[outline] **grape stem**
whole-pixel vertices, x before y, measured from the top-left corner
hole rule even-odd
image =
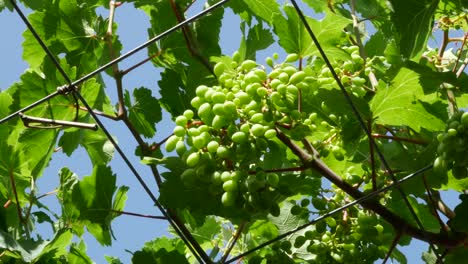
[[[382,263],[383,264],[385,264],[388,260],[390,258],[391,254],[397,245],[403,234],[402,230],[398,231],[384,259]]]
[[[426,191],[427,192],[426,199],[427,203],[431,205],[430,208],[431,212],[436,218],[437,219],[442,230],[446,232],[449,232],[450,229],[449,228],[442,220],[437,210],[437,206],[436,202],[433,197],[431,189],[428,184],[427,181],[426,177],[423,173],[422,177]]]
[[[422,230],[414,226],[398,215],[391,211],[381,204],[379,203],[378,199],[372,199],[361,202],[361,206],[378,214],[393,226],[397,230],[402,232],[417,239],[451,248],[457,247],[463,244],[468,235],[465,234],[452,232],[448,233],[438,233]],[[358,199],[364,196],[362,192],[343,180],[342,178],[334,172],[319,158],[314,158],[296,144],[289,138],[278,128],[276,128],[277,136],[303,163],[306,168],[314,169],[342,190],[355,199]]]
[[[372,133],[372,137],[375,138],[380,138],[393,140],[398,141],[403,141],[415,144],[423,145],[427,145],[428,143],[428,142],[422,139],[415,139],[402,137],[391,135],[387,135],[375,133]]]

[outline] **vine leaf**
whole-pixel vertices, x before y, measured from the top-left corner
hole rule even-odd
[[[279,44],[284,48],[287,53],[296,53],[302,57],[313,55],[317,52],[316,48],[313,44],[312,40],[304,25],[297,14],[295,10],[292,6],[287,5],[283,7],[287,18],[286,18],[280,14],[275,14],[273,17],[273,24],[274,32],[279,36]],[[348,19],[330,12],[327,12],[325,18],[319,21],[306,16],[307,21],[327,55],[332,57],[345,52],[335,47],[344,39],[344,28],[352,22]]]
[[[243,0],[243,1],[249,8],[256,17],[260,18],[270,24],[274,23],[274,15],[277,14],[281,13],[280,11],[278,2],[274,0]]]
[[[70,250],[69,248],[68,259],[69,263],[84,264],[92,264],[94,263],[88,255],[87,257],[86,250],[86,245],[82,239],[81,242],[78,244],[75,243],[71,245]]]
[[[263,28],[263,24],[258,24],[250,28],[246,38],[245,29],[245,22],[241,23],[241,28],[243,32],[243,35],[240,46],[239,51],[241,55],[241,58],[246,59],[250,59],[255,60],[257,51],[265,49],[275,42],[269,29]]]
[[[442,103],[437,104],[437,98],[435,93],[425,95],[424,91],[419,79],[420,77],[417,73],[407,68],[402,68],[395,77],[389,87],[383,87],[378,90],[371,102],[371,109],[376,119],[377,123],[381,124],[399,126],[408,126],[419,132],[422,127],[433,131],[439,131],[443,129],[445,125],[437,114],[441,112],[441,108],[445,107]],[[433,106],[428,106],[427,102],[431,102]]]
[[[81,181],[78,180],[77,176],[67,169],[62,169],[61,174],[61,186],[59,195],[62,199],[62,203],[65,215],[69,217],[68,221],[73,223],[73,228],[79,236],[82,232],[81,230],[83,225],[87,227],[88,231],[103,245],[111,245],[111,222],[117,215],[110,210],[116,209],[120,210],[123,209],[126,198],[127,187],[116,188],[116,177],[108,166],[99,166],[95,166],[91,175],[83,177]]]
[[[156,131],[155,124],[162,119],[162,114],[158,99],[154,98],[151,91],[152,90],[142,87],[133,90],[133,103],[132,101],[128,89],[125,93],[125,104],[128,110],[129,114],[129,118],[132,123],[137,131],[144,136],[148,138],[153,137]]]
[[[459,232],[468,232],[468,228],[466,225],[466,220],[468,216],[467,214],[468,212],[468,195],[462,194],[459,197],[461,201],[461,203],[456,206],[454,210],[455,216],[454,218],[450,219],[449,224],[453,229]]]
[[[394,12],[392,16],[393,22],[400,36],[399,42],[401,54],[406,58],[410,59],[419,57],[425,49],[428,38],[432,31],[434,14],[438,6],[439,0],[391,0]]]
[[[73,235],[70,230],[59,230],[54,236],[52,240],[48,241],[40,240],[36,241],[16,239],[11,235],[0,229],[0,248],[5,249],[11,252],[5,255],[19,254],[19,258],[26,262],[30,262],[35,263],[38,261],[46,261],[50,258],[56,256],[65,254],[67,246],[69,245],[72,239]]]
[[[142,249],[134,253],[132,259],[132,263],[181,263],[179,264],[189,263],[185,257],[185,247],[182,241],[178,238],[170,239],[166,237],[162,237],[146,243]]]

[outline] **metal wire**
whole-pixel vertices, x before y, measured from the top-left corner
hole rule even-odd
[[[351,108],[359,123],[361,127],[365,132],[368,138],[372,145],[375,149],[382,163],[393,181],[396,181],[396,177],[390,167],[383,154],[377,145],[365,123],[358,110],[354,104],[349,94],[346,90],[337,74],[334,69],[316,37],[306,19],[303,13],[297,4],[296,0],[291,0],[292,3],[297,13],[317,48],[327,66],[330,70],[345,98],[345,99]],[[416,213],[414,209],[409,202],[404,191],[401,188],[397,187],[397,189],[401,195],[412,216],[421,230],[426,231],[422,223]],[[431,248],[437,256],[438,262],[440,262],[439,257],[432,242],[428,242]]]
[[[379,190],[370,193],[352,202],[348,203],[325,214],[318,217],[311,221],[292,230],[282,234],[273,239],[263,243],[237,256],[232,258],[224,263],[231,263],[264,247],[269,245],[297,232],[326,218],[334,215],[352,206],[359,204],[393,188],[396,187],[398,188],[401,184],[414,177],[432,168],[434,165],[429,165],[413,173],[408,175],[397,181]]]

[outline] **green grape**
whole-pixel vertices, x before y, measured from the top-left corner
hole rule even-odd
[[[276,131],[275,129],[269,129],[265,131],[264,135],[267,139],[271,139],[275,137],[276,137],[277,132]]]
[[[212,127],[217,130],[218,130],[226,126],[227,125],[226,118],[222,116],[218,115],[214,116],[214,117],[212,121]]]
[[[264,97],[268,95],[268,90],[264,87],[258,87],[256,91],[256,94],[261,97]]]
[[[333,217],[329,217],[325,219],[325,221],[330,228],[332,228],[336,227],[336,221]]]
[[[256,136],[257,137],[263,136],[265,132],[264,126],[259,124],[254,124],[251,129],[250,132],[251,130],[252,135]]]
[[[170,137],[169,137],[166,142],[165,148],[167,152],[172,152],[176,147],[177,142],[181,141],[180,140],[180,137],[174,135]]]
[[[272,68],[274,67],[274,63],[272,58],[271,57],[267,57],[265,63],[266,61],[266,64]]]
[[[176,125],[180,126],[185,127],[188,121],[186,117],[183,115],[179,116],[178,116],[175,121]]]
[[[223,182],[228,182],[226,181],[232,180],[232,176],[230,172],[228,171],[223,171],[221,174],[221,178]]]
[[[223,190],[225,190],[227,192],[233,192],[237,190],[238,186],[237,182],[232,180],[228,180],[223,183]]]
[[[461,117],[461,122],[464,128],[467,129],[468,129],[468,112],[464,112]]]
[[[216,186],[222,185],[223,182],[221,178],[221,173],[218,171],[214,171],[211,175],[211,181],[214,185],[218,185]]]
[[[290,251],[292,246],[291,242],[287,240],[285,240],[281,242],[280,247],[282,250],[286,251]]]
[[[342,151],[342,148],[338,146],[333,146],[331,150],[332,152],[332,153],[337,160],[342,161],[344,159],[344,155]]]
[[[184,141],[178,141],[176,145],[176,153],[180,156],[181,156],[186,153],[187,149],[185,144]]]
[[[279,80],[284,83],[288,83],[289,79],[289,75],[285,72],[281,72],[278,77]]]
[[[211,113],[211,104],[207,103],[203,103],[198,109],[198,115],[202,118],[203,118],[210,115]]]
[[[288,74],[288,76],[292,76],[293,74],[297,72],[297,68],[293,66],[285,66],[287,67],[283,67],[282,70],[284,72]]]
[[[261,81],[262,82],[266,80],[267,76],[266,72],[264,70],[260,69],[256,69],[253,71]]]
[[[201,130],[200,132],[199,128],[195,127],[192,127],[188,129],[187,132],[189,136],[193,137],[197,136],[201,134]]]
[[[194,167],[199,164],[200,158],[200,153],[196,152],[192,153],[187,157],[186,164],[190,167]]]
[[[204,138],[200,135],[198,136],[196,136],[192,138],[192,143],[195,148],[200,149],[204,147],[205,146],[205,142]]]
[[[221,199],[222,204],[227,207],[232,206],[234,205],[236,200],[237,196],[235,192],[224,192]]]
[[[458,133],[456,129],[452,128],[451,128],[447,130],[447,134],[448,136],[453,137],[457,136]]]
[[[197,96],[198,97],[194,97],[191,101],[191,104],[193,107],[198,109],[204,102],[204,100]]]
[[[235,104],[233,102],[229,101],[225,101],[223,105],[224,106],[224,110],[223,112],[227,115],[234,116],[237,112],[237,108]]]
[[[207,145],[207,149],[210,153],[214,153],[217,152],[218,146],[219,148],[219,143],[216,141],[210,141]]]
[[[239,98],[240,103],[243,105],[248,104],[251,100],[250,96],[246,93],[242,91],[240,91],[235,94],[235,96],[238,100]]]
[[[315,229],[317,233],[322,234],[326,231],[326,222],[322,220],[322,221],[317,222],[315,225]]]
[[[229,158],[230,154],[230,153],[229,149],[224,146],[219,146],[216,152],[219,157],[222,158]]]
[[[238,131],[233,134],[231,138],[233,142],[234,142],[239,144],[247,141],[247,137],[246,133],[242,132],[243,131]]]
[[[202,98],[205,97],[205,94],[210,88],[204,85],[201,85],[196,88],[196,94],[197,96]]]
[[[188,109],[189,110],[185,110],[183,114],[187,119],[187,120],[191,120],[193,118],[194,114],[194,112],[192,110]]]
[[[306,77],[306,73],[302,71],[297,71],[299,72],[296,72],[292,75],[291,76],[289,80],[289,83],[294,84],[296,84],[300,82]]]
[[[226,99],[226,97],[225,93],[221,92],[214,92],[211,97],[212,102],[216,104],[217,103],[224,103]]]
[[[257,63],[255,61],[249,60],[245,60],[245,61],[241,63],[240,68],[245,71],[249,71],[257,66]]]
[[[175,128],[174,126],[173,133],[174,135],[180,137],[184,137],[185,135],[186,130],[185,129],[183,126],[176,126]]]
[[[268,173],[266,177],[267,183],[271,186],[275,187],[277,186],[279,182],[279,178],[278,174],[274,173],[269,173],[269,175]]]
[[[225,70],[225,64],[221,62],[219,62],[214,66],[213,70],[216,76],[220,76]]]
[[[216,103],[213,107],[213,109],[212,110],[215,115],[219,115],[221,116],[225,115],[225,109],[224,104],[220,103]]]
[[[290,53],[292,54],[288,54],[285,60],[285,62],[290,63],[297,61],[299,58],[299,56],[295,53]]]

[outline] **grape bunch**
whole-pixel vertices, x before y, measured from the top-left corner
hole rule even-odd
[[[175,119],[176,125],[171,136],[166,142],[165,148],[168,152],[175,151],[188,167],[180,176],[185,187],[206,186],[211,195],[226,207],[258,212],[268,212],[277,216],[280,210],[278,204],[282,191],[280,174],[273,170],[262,170],[263,163],[268,161],[266,155],[272,144],[277,144],[278,125],[288,127],[292,131],[297,127],[309,134],[316,121],[316,113],[305,114],[298,111],[298,96],[300,91],[304,93],[315,80],[292,64],[299,58],[296,54],[289,54],[284,62],[275,65],[268,75],[264,67],[251,60],[240,61],[236,52],[231,59],[226,57],[215,65],[214,71],[218,79],[218,85],[210,86],[202,85],[196,88],[196,96],[190,101],[195,111],[187,110]]]
[[[437,136],[437,139],[439,143],[437,150],[438,156],[434,162],[434,171],[441,174],[446,174],[448,170],[451,170],[454,177],[458,179],[462,179],[468,177],[468,158],[466,154],[468,147],[468,112],[458,111],[452,115],[452,116],[447,122],[445,131]]]

